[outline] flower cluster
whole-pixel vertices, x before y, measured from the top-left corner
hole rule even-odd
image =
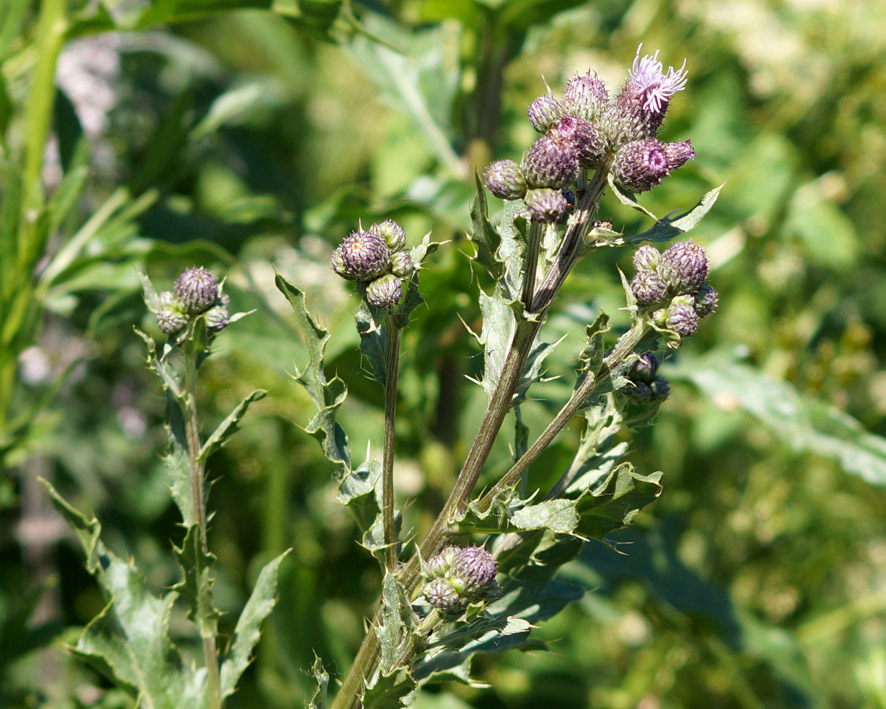
[[[403,280],[410,278],[416,269],[409,252],[405,250],[407,236],[405,230],[393,220],[388,220],[372,225],[367,230],[360,229],[351,233],[333,252],[330,264],[336,273],[343,278],[357,281],[364,290],[368,302],[377,308],[388,309],[395,307],[403,297]]]
[[[158,325],[162,332],[168,335],[175,334],[185,327],[191,319],[204,315],[209,333],[221,331],[230,323],[230,316],[228,308],[230,298],[222,292],[222,286],[211,272],[201,266],[186,269],[178,276],[172,291],[159,292],[156,313]]]
[[[708,274],[708,261],[704,249],[690,240],[673,244],[663,252],[650,245],[641,246],[634,254],[633,263],[636,272],[630,284],[632,292],[640,306],[651,310],[653,323],[658,327],[670,330],[682,337],[688,337],[696,331],[700,319],[710,314],[715,310],[718,300],[716,291],[705,282]]]
[[[632,194],[649,190],[695,155],[690,142],[662,143],[655,138],[665,115],[671,96],[685,87],[687,72],[669,67],[666,74],[657,55],[640,57],[639,48],[625,86],[613,99],[601,79],[590,73],[577,75],[569,81],[561,99],[548,95],[538,97],[529,106],[528,117],[531,124],[542,136],[526,150],[520,163],[509,160],[494,161],[485,172],[486,187],[496,196],[508,200],[524,199],[531,219],[543,223],[557,222],[569,208],[563,192],[580,181],[587,171],[607,166],[619,187]]]
[[[431,606],[445,613],[457,613],[463,610],[469,603],[484,600],[495,588],[495,578],[497,571],[497,565],[491,554],[481,547],[475,546],[462,547],[448,546],[430,560],[426,566],[424,573],[427,579],[423,589],[423,595]]]

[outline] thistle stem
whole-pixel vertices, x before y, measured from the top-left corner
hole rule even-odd
[[[542,232],[546,226],[538,222],[532,221],[530,227],[526,249],[521,301],[526,308],[530,308],[534,295],[538,262],[539,249]]]
[[[208,549],[205,494],[204,485],[204,465],[200,455],[201,445],[196,405],[196,388],[198,351],[191,345],[184,353],[184,411],[188,453],[189,478],[194,518],[199,526],[200,540],[203,556],[197,554],[195,563],[199,566],[203,557],[208,556]],[[216,640],[216,622],[212,617],[212,606],[211,591],[197,594],[197,622],[201,637],[207,674],[208,709],[220,709],[222,705],[220,693],[219,673]],[[203,569],[196,569],[198,578],[203,575]]]
[[[388,315],[385,324],[386,337],[385,392],[385,404],[382,494],[384,540],[385,544],[385,568],[390,573],[395,572],[398,556],[398,542],[395,524],[394,483],[393,473],[395,441],[396,398],[397,392],[401,330],[397,325],[395,316]]]

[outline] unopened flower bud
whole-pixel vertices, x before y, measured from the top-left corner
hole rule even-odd
[[[400,279],[396,276],[392,274],[387,274],[372,281],[367,285],[365,296],[367,301],[372,305],[378,308],[390,309],[396,306],[402,297],[403,293],[402,285]]]
[[[446,547],[428,561],[426,566],[425,573],[428,578],[433,578],[446,576],[450,571],[457,557],[461,550],[461,547],[451,545]]]
[[[218,332],[225,328],[230,323],[230,315],[226,305],[216,305],[208,310],[205,314],[206,325],[210,332]]]
[[[667,329],[674,331],[683,338],[688,337],[695,333],[698,327],[699,318],[695,309],[695,302],[693,296],[689,295],[681,295],[672,299],[671,303],[667,309],[666,324]]]
[[[370,227],[370,231],[384,239],[389,249],[393,252],[401,250],[406,245],[407,237],[405,230],[396,222],[392,220],[386,220],[378,224],[374,224]]]
[[[634,401],[639,402],[648,401],[652,396],[652,392],[650,386],[643,382],[638,381],[627,385],[620,391]]]
[[[513,200],[522,198],[526,191],[527,185],[519,166],[513,160],[501,160],[491,163],[487,168],[485,174],[485,182],[487,187],[493,195],[502,199]]]
[[[430,580],[424,585],[423,593],[429,604],[446,613],[461,612],[469,603],[485,599],[495,586],[495,578],[497,571],[497,565],[491,554],[483,548],[475,546],[464,547],[448,546],[426,564],[425,574]]]
[[[563,108],[560,102],[554,97],[547,95],[536,97],[528,107],[527,113],[530,122],[534,129],[540,133],[545,133],[563,114]]]
[[[680,294],[689,294],[699,289],[704,282],[708,274],[708,262],[704,248],[690,240],[673,244],[663,252],[658,269],[658,273],[667,285],[671,293]]]
[[[644,269],[638,270],[630,284],[631,290],[640,305],[646,306],[662,302],[667,297],[667,287],[665,283],[658,274],[654,271]]]
[[[348,270],[344,261],[342,247],[338,246],[332,253],[331,260],[331,266],[335,273],[341,277],[353,281],[354,277]]]
[[[589,121],[596,121],[610,99],[605,83],[589,72],[583,75],[577,75],[568,81],[564,94],[563,105],[565,113]]]
[[[663,400],[668,397],[670,390],[669,382],[663,377],[657,375],[650,385],[650,389],[652,394],[656,399]]]
[[[714,312],[718,304],[718,295],[715,289],[705,283],[695,292],[695,308],[699,318],[703,318]]]
[[[556,223],[567,209],[568,205],[567,199],[560,190],[542,188],[529,190],[524,198],[526,206],[529,211],[531,221],[542,223]]]
[[[359,281],[368,281],[386,272],[390,263],[390,251],[384,239],[379,235],[366,231],[357,231],[352,233],[341,243],[341,260],[347,273],[353,278]]]
[[[603,161],[607,150],[607,142],[604,136],[590,121],[567,114],[556,123],[556,133],[573,142],[578,156],[580,166],[584,168],[592,168],[597,166]]]
[[[643,245],[638,248],[633,257],[633,265],[636,271],[645,270],[650,270],[655,271],[660,260],[661,254],[655,246],[647,245]]]
[[[444,613],[450,614],[459,612],[465,608],[467,604],[466,600],[460,597],[447,578],[441,577],[432,579],[425,584],[423,591],[424,597],[431,606]]]
[[[461,589],[455,584],[456,589],[470,600],[477,600],[483,597],[493,584],[497,573],[497,564],[491,553],[481,547],[475,546],[469,546],[461,549],[455,559],[450,572],[451,578],[461,580]]]
[[[562,189],[567,187],[576,180],[579,170],[579,157],[574,142],[558,135],[547,135],[538,139],[525,151],[520,168],[529,188],[545,188]]]
[[[173,291],[176,299],[188,315],[198,315],[204,312],[214,305],[218,296],[218,281],[211,272],[202,267],[187,269],[180,274],[175,283]]]
[[[632,381],[637,382],[651,383],[654,379],[659,366],[658,358],[651,352],[645,352],[634,363],[631,370],[630,377]]]
[[[415,264],[409,252],[405,251],[400,251],[392,255],[391,262],[391,270],[393,274],[401,278],[409,278],[415,271]]]
[[[693,149],[690,140],[679,142],[670,142],[661,144],[666,154],[667,158],[668,169],[672,171],[677,169],[684,165],[688,160],[696,157],[696,153]]]
[[[661,183],[664,177],[669,175],[668,157],[661,143],[652,138],[631,142],[623,146],[616,152],[612,166],[612,173],[617,184],[626,191],[634,194],[646,191]]]
[[[162,291],[158,297],[158,307],[156,314],[158,325],[161,331],[165,334],[170,335],[175,333],[182,329],[187,323],[187,316],[182,306],[177,300],[171,291]]]

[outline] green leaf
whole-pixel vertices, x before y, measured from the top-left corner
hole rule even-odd
[[[414,613],[411,608],[408,595],[398,582],[395,574],[386,573],[383,581],[381,621],[376,630],[381,650],[381,663],[380,668],[383,675],[393,672],[399,665],[405,649],[412,643],[416,625]]]
[[[302,371],[296,371],[294,378],[307,390],[318,410],[305,429],[321,443],[324,453],[329,460],[341,466],[343,474],[350,470],[350,458],[347,435],[336,420],[336,414],[347,395],[347,388],[344,382],[336,376],[328,382],[324,370],[325,350],[330,336],[327,330],[319,326],[307,311],[304,293],[277,273],[275,280],[276,286],[285,296],[295,311],[297,321],[305,340],[309,355],[309,362]]]
[[[848,473],[859,476],[871,484],[886,486],[886,439],[869,432],[855,419],[836,407],[822,401],[803,397],[787,382],[776,379],[752,367],[731,360],[721,352],[701,358],[686,359],[668,371],[668,377],[692,382],[722,407],[727,409],[742,408],[761,422],[770,434],[780,439],[794,450],[813,453],[835,461]]]
[[[407,668],[397,668],[389,674],[381,674],[371,687],[367,687],[361,697],[361,709],[396,709],[404,706],[408,706],[407,699],[411,693],[415,691],[417,685]]]
[[[636,472],[630,463],[622,463],[597,485],[587,488],[578,501],[577,507],[581,518],[576,532],[584,537],[592,538],[605,543],[608,534],[629,524],[640,509],[655,500],[661,493],[661,472],[655,472],[648,475],[643,475]]]
[[[579,521],[579,516],[575,508],[575,501],[561,498],[547,501],[534,505],[530,505],[514,512],[509,519],[512,526],[520,530],[527,530],[549,529],[555,533],[571,534],[576,528]]]
[[[246,668],[252,660],[252,653],[260,637],[262,623],[271,612],[276,602],[276,591],[279,565],[289,553],[288,549],[263,566],[259,574],[252,592],[238,619],[230,646],[225,654],[221,664],[220,677],[220,688],[223,699],[234,693],[238,681]],[[322,696],[325,705],[325,682],[322,686]],[[316,670],[319,659],[317,658],[313,669]],[[318,669],[322,674],[322,663]]]
[[[330,678],[328,672],[326,671],[320,658],[315,651],[314,656],[314,661],[311,667],[311,673],[315,680],[316,684],[316,688],[307,705],[308,709],[327,709],[328,702],[327,699],[328,683]]]
[[[477,251],[472,258],[473,261],[483,266],[495,280],[500,279],[504,271],[503,266],[495,257],[501,243],[501,237],[488,219],[488,204],[484,186],[478,173],[474,173],[477,190],[476,196],[470,210],[472,229],[468,237],[475,247]]]
[[[65,501],[48,482],[42,481],[54,505],[75,531],[86,554],[87,568],[100,582],[108,604],[86,627],[72,652],[112,678],[135,697],[138,705],[150,709],[175,709],[182,706],[200,706],[206,704],[205,670],[186,667],[167,634],[170,613],[177,594],[171,591],[159,599],[149,592],[144,578],[132,564],[124,562],[106,548],[100,538],[101,526],[95,518],[89,520]]]
[[[563,489],[566,494],[572,494],[596,487],[600,481],[609,476],[618,461],[628,452],[628,441],[615,442],[615,435],[621,430],[623,423],[621,415],[611,396],[606,398],[604,405],[588,407],[583,411],[587,423],[581,437],[580,445],[572,462],[563,479]]]
[[[222,613],[211,605],[212,589],[215,579],[212,568],[216,558],[213,554],[203,550],[199,525],[193,524],[188,529],[181,548],[173,546],[173,550],[181,568],[183,579],[172,588],[187,601],[189,608],[188,618],[195,622],[199,619],[207,619],[214,629]]]
[[[205,460],[216,449],[224,445],[238,429],[238,425],[251,404],[264,398],[268,392],[262,390],[258,390],[253,392],[241,401],[204,443],[198,456],[198,460]]]

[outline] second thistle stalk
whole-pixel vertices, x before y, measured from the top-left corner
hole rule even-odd
[[[396,568],[398,553],[398,543],[395,522],[394,488],[393,473],[395,442],[396,401],[399,365],[400,338],[401,332],[394,315],[388,315],[385,322],[386,340],[385,369],[385,408],[382,495],[383,499],[383,520],[385,551],[385,567],[388,572],[393,572]]]

